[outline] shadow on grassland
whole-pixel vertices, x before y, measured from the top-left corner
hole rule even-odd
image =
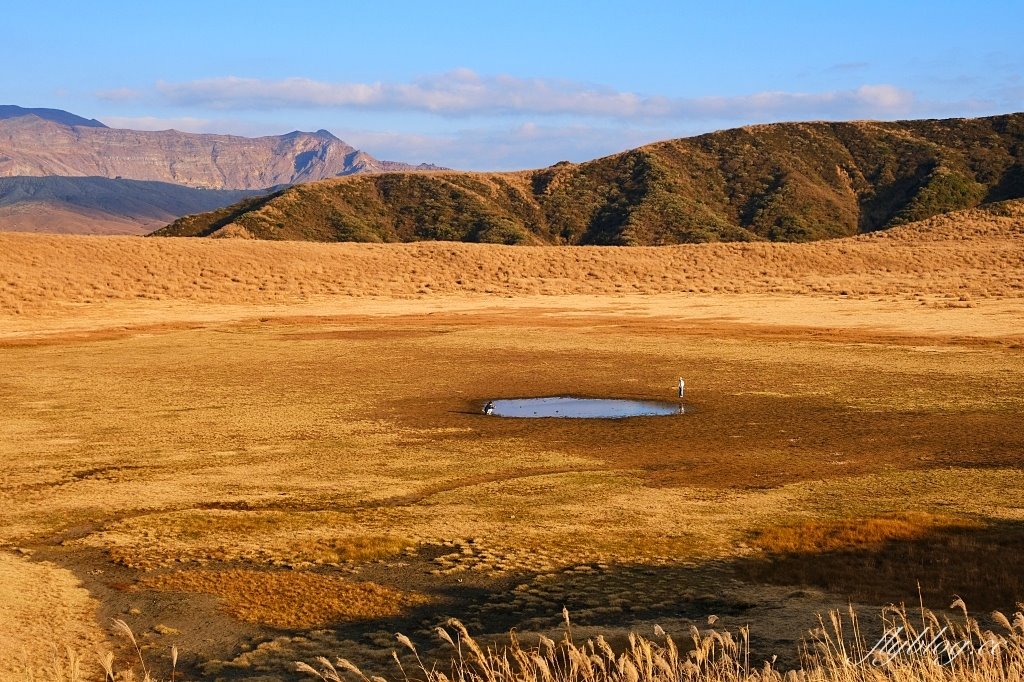
[[[918,513],[863,519],[808,523],[770,529],[754,538],[753,543],[763,554],[734,562],[733,573],[744,582],[815,587],[857,602],[880,604],[903,601],[916,602],[918,593],[928,608],[945,608],[956,594],[975,610],[1011,610],[1024,596],[1024,523],[1012,521],[984,522]]]

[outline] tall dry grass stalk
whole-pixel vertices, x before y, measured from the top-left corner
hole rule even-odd
[[[655,640],[630,633],[626,647],[618,653],[602,635],[579,644],[573,640],[568,620],[561,643],[541,635],[536,646],[526,646],[513,632],[503,646],[481,646],[458,620],[449,621],[449,629],[437,628],[438,637],[454,650],[450,665],[424,665],[412,641],[400,634],[397,640],[413,653],[418,666],[410,676],[395,653],[401,679],[428,682],[776,682],[1005,682],[1024,680],[1024,615],[1018,611],[1011,620],[997,612],[992,617],[1005,631],[1000,634],[981,628],[977,620],[969,616],[962,600],[952,605],[962,610],[963,619],[942,618],[922,608],[919,617],[912,617],[905,608],[887,608],[882,615],[885,631],[898,630],[906,646],[883,653],[865,637],[852,607],[847,614],[832,612],[812,631],[802,647],[800,667],[786,671],[774,668],[775,658],[760,663],[751,659],[749,630],[741,627],[737,632],[691,629],[682,646],[660,628],[655,628]],[[356,665],[344,659],[330,660],[320,657],[317,666],[299,662],[296,669],[325,682],[384,682],[383,678],[366,676]],[[942,655],[959,650],[958,656]]]
[[[129,643],[134,651],[134,661],[126,662],[123,667],[118,667],[113,653],[108,651],[100,656],[100,663],[103,674],[103,682],[158,682],[147,663],[142,650],[130,626],[124,621],[120,619],[113,619],[113,632]],[[170,682],[175,682],[177,674],[178,651],[177,647],[172,645],[170,652],[171,663]],[[84,682],[85,678],[78,676],[56,676],[53,682]],[[137,660],[138,668],[134,665]]]

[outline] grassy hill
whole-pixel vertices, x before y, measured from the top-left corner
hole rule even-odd
[[[722,241],[808,241],[871,232],[986,203],[1024,196],[1024,113],[984,118],[890,122],[789,123],[753,126],[658,143],[582,164],[560,163],[545,169],[510,173],[397,173],[329,180],[293,188],[206,214],[182,218],[155,233],[160,236],[232,236],[277,240],[388,242],[434,240],[529,244],[653,245]]]

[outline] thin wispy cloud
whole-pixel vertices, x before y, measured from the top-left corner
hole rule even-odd
[[[618,152],[674,136],[675,131],[667,129],[574,125],[543,125],[532,121],[511,127],[469,128],[441,134],[427,134],[339,128],[333,132],[358,148],[371,150],[377,157],[419,162],[429,161],[464,170],[506,170],[549,165],[561,160],[582,161]]]
[[[138,116],[103,116],[100,120],[105,124],[114,128],[125,128],[134,130],[153,131],[175,130],[192,133],[227,134],[253,136],[281,134],[283,126],[238,119],[218,118],[207,118],[187,116],[176,117]]]
[[[871,65],[867,62],[859,61],[857,62],[843,62],[834,64],[825,69],[826,72],[836,72],[836,73],[861,71],[867,69]]]
[[[159,131],[173,129],[188,132],[209,132],[211,126],[214,122],[208,119],[193,117],[177,117],[169,118],[149,116],[107,116],[101,121],[110,127],[149,131]]]
[[[230,76],[181,82],[158,82],[154,94],[163,103],[183,107],[233,111],[265,111],[281,109],[305,109],[372,110],[426,113],[448,117],[515,114],[533,116],[565,115],[628,120],[717,120],[831,117],[890,117],[911,112],[915,97],[910,91],[888,84],[866,84],[852,89],[817,92],[770,91],[734,96],[680,97],[642,94],[574,81],[501,75],[481,75],[467,68],[402,83],[325,82],[306,78],[271,80]],[[126,93],[114,90],[112,99],[123,98]]]
[[[112,102],[129,101],[145,98],[146,92],[137,88],[122,87],[100,90],[96,95],[99,99]]]

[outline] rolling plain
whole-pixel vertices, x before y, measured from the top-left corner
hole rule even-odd
[[[153,670],[166,677],[174,644],[187,679],[293,679],[296,662],[343,655],[368,670],[394,678],[395,632],[404,632],[428,655],[438,644],[432,629],[453,615],[482,637],[560,631],[564,606],[579,633],[599,632],[620,643],[629,630],[681,632],[713,615],[728,629],[750,624],[754,657],[794,661],[800,640],[823,612],[852,603],[869,615],[888,602],[911,601],[942,610],[958,595],[977,611],[1012,610],[1024,596],[1019,563],[1024,543],[1024,201],[940,216],[869,235],[805,244],[755,243],[636,247],[539,247],[444,243],[330,244],[0,233],[0,667],[9,679],[48,678],[72,646],[87,671],[99,670],[95,651],[114,650],[123,668],[134,653],[111,631],[112,618],[128,623]],[[687,378],[686,415],[622,420],[502,420],[479,413],[489,398],[559,395],[671,398],[679,376]]]

